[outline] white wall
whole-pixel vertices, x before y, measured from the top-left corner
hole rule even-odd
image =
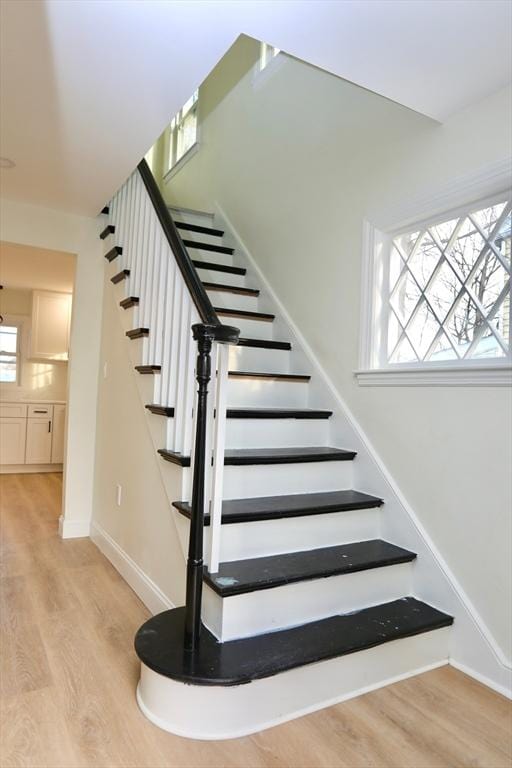
[[[98,368],[100,340],[101,305],[103,282],[103,259],[99,236],[101,222],[97,219],[77,216],[50,209],[2,199],[0,203],[0,239],[9,242],[77,254],[69,365],[67,433],[63,500],[63,518],[62,532],[64,536],[84,536],[88,534],[92,510]]]
[[[362,221],[366,217],[377,221],[385,209],[404,203],[411,197],[511,155],[510,90],[501,91],[441,125],[360,88],[286,56],[258,80],[250,72],[228,93],[223,93],[220,70],[214,71],[201,89],[201,149],[165,187],[169,202],[211,211],[218,203],[233,223],[258,264],[343,397],[505,655],[510,655],[512,624],[511,531],[511,393],[504,388],[359,387],[352,373],[358,367]]]
[[[142,377],[134,371],[134,364],[129,355],[129,344],[134,349],[136,342],[127,340],[119,318],[118,297],[107,276],[104,291],[101,354],[101,370],[98,392],[98,422],[96,440],[95,486],[92,537],[136,591],[154,611],[162,610],[172,604],[183,604],[184,598],[185,562],[181,551],[171,508],[163,483],[162,472],[169,478],[169,498],[181,499],[181,469],[158,458],[148,427],[148,418],[164,432],[164,417],[148,416],[136,385],[150,386],[153,377]],[[121,505],[117,505],[117,485],[121,485]],[[155,593],[161,597],[155,604]]]

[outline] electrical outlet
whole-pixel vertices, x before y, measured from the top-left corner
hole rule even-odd
[[[116,489],[116,498],[117,506],[121,506],[122,492],[122,486],[119,484],[117,484]]]

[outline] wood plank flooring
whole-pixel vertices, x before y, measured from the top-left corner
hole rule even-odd
[[[138,710],[134,695],[139,666],[133,650],[133,634],[149,614],[140,601],[89,539],[60,541],[57,530],[61,493],[61,477],[57,474],[0,475],[1,568],[0,573],[0,704],[1,708],[0,767],[25,766],[32,768],[406,768],[510,768],[512,761],[512,703],[454,669],[447,666],[250,737],[222,742],[191,741],[167,734],[149,723]]]

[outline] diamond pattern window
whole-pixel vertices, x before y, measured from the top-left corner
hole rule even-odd
[[[390,246],[387,287],[387,330],[382,357],[384,364],[391,366],[489,360],[494,362],[511,360],[510,305],[511,299],[511,199],[503,199],[491,205],[471,207],[460,215],[393,236]]]

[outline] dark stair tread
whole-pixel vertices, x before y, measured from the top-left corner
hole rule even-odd
[[[272,340],[240,337],[238,342],[238,346],[243,347],[264,348],[288,351],[291,350],[292,346],[289,342],[276,341]]]
[[[111,278],[111,282],[115,284],[116,284],[127,278],[130,274],[130,270],[128,269],[123,269],[118,273]]]
[[[259,289],[248,288],[219,283],[203,282],[203,285],[206,290],[212,291],[223,292],[227,292],[255,297],[258,297],[260,293]]]
[[[226,449],[224,457],[224,466],[266,465],[351,460],[355,457],[356,453],[352,451],[347,451],[342,449],[325,447],[302,447],[262,449]],[[166,460],[184,467],[190,466],[190,457],[164,449],[159,449],[158,453]]]
[[[352,460],[356,456],[355,452],[342,449],[322,446],[315,447],[260,448],[238,449],[226,449],[225,454],[225,465],[278,464]]]
[[[379,507],[383,504],[383,499],[355,490],[349,489],[340,491],[320,492],[305,494],[296,494],[228,500],[222,500],[222,524],[231,524],[287,518],[367,509]],[[191,511],[190,502],[176,501],[172,505],[182,514],[190,519]],[[210,525],[210,515],[206,513],[204,520],[206,526]]]
[[[142,374],[151,374],[158,373],[162,370],[160,365],[139,365],[135,366],[135,370]]]
[[[223,315],[233,317],[238,317],[242,319],[249,319],[267,322],[272,322],[275,318],[274,314],[253,311],[234,309],[219,307],[214,307],[214,309],[218,315]]]
[[[213,575],[204,568],[204,580],[219,596],[224,597],[286,585],[296,582],[352,573],[402,563],[410,562],[416,558],[416,554],[400,547],[382,540],[377,539],[316,549],[221,563],[218,572]]]
[[[194,241],[186,239],[182,241],[187,248],[191,248],[208,251],[216,252],[224,254],[231,255],[234,253],[234,248],[205,242]]]
[[[116,245],[105,254],[104,257],[110,262],[112,262],[118,256],[122,254],[123,250],[121,246]]]
[[[268,408],[228,408],[226,412],[226,417],[230,419],[296,419],[301,420],[306,419],[310,420],[327,419],[331,417],[333,412],[326,410],[304,409]],[[154,413],[159,413],[155,409]],[[170,415],[163,413],[160,415]],[[154,406],[145,406],[149,408]]]
[[[101,214],[109,214],[109,206],[104,206],[102,210],[101,209]]]
[[[139,304],[139,297],[131,296],[120,301],[120,306],[124,309],[126,309],[130,308]]]
[[[100,234],[100,239],[102,240],[106,239],[109,235],[115,233],[115,226],[111,224],[108,224]]]
[[[183,653],[185,607],[178,608],[163,612],[149,619],[138,631],[135,638],[135,651],[143,663],[157,673],[182,682],[199,685],[238,685],[274,675],[291,669],[361,651],[392,641],[449,626],[454,622],[452,617],[412,597],[406,597],[343,615],[338,615],[299,626],[252,637],[220,643],[206,627],[202,627],[201,639],[196,652],[192,654]]]
[[[227,418],[242,419],[326,419],[331,417],[333,412],[325,410],[305,409],[269,408],[227,408]]]
[[[221,237],[224,235],[224,231],[217,229],[204,226],[200,225],[192,224],[185,222],[175,221],[174,223],[178,229],[182,229],[187,231],[215,236]]]
[[[149,334],[149,328],[139,327],[126,332],[126,336],[132,340],[148,336]]]
[[[171,463],[173,463],[183,467],[190,467],[191,463],[190,455],[185,455],[165,449],[158,449],[157,452],[163,459]]]
[[[244,268],[232,266],[210,262],[199,260],[194,260],[193,258],[192,262],[196,269],[204,269],[206,270],[223,272],[231,274],[244,275],[246,274],[246,269]]]
[[[235,370],[237,371],[229,371],[227,376],[234,378],[244,378],[265,379],[282,381],[303,382],[310,382],[311,376],[306,374],[278,373],[254,372]]]
[[[174,417],[174,408],[169,406],[165,406],[156,404],[148,404],[144,407],[152,413],[156,415],[162,415],[168,417]]]

